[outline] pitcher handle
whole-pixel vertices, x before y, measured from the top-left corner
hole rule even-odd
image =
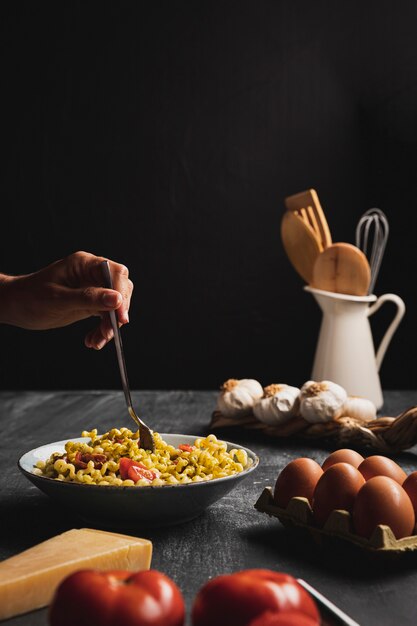
[[[389,326],[378,348],[376,355],[376,363],[377,371],[379,371],[388,346],[404,315],[406,307],[404,302],[397,294],[388,293],[379,297],[373,305],[369,307],[367,313],[368,317],[374,314],[385,302],[390,301],[397,305],[397,313]]]

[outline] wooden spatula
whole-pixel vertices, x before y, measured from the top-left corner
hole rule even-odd
[[[291,211],[286,211],[283,216],[281,224],[281,235],[284,248],[289,259],[296,270],[305,281],[310,285],[313,275],[313,268],[316,261],[322,250],[321,244],[312,228],[298,215]]]
[[[329,228],[317,194],[314,189],[310,189],[285,198],[285,205],[288,210],[294,212],[304,220],[306,224],[310,226],[320,241],[323,250],[332,244],[332,240]]]
[[[363,252],[354,245],[347,243],[337,243],[331,245],[321,252],[314,264],[312,282],[312,286],[318,289],[344,294],[362,296],[367,295],[371,277],[370,267],[367,259]]]

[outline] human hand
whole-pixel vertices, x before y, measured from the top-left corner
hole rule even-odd
[[[107,259],[85,252],[77,252],[34,273],[22,276],[1,276],[1,302],[0,321],[26,329],[43,330],[65,326],[92,316],[100,316],[101,320],[97,327],[88,333],[85,338],[85,346],[99,350],[113,338],[113,332],[108,315],[103,314],[111,310],[116,310],[119,323],[121,326],[129,321],[128,312],[133,288],[133,284],[128,276],[128,270],[125,266],[113,261],[109,261],[114,286],[114,290],[102,288],[103,281],[101,263]]]

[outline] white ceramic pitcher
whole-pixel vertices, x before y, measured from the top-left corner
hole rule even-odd
[[[303,288],[313,295],[323,312],[322,322],[313,366],[312,379],[317,381],[331,380],[343,386],[349,395],[365,397],[372,401],[378,410],[383,404],[383,397],[378,373],[387,348],[405,312],[405,304],[399,296],[388,293],[377,298],[375,295],[363,296],[353,296],[324,291],[307,286]],[[393,302],[397,306],[397,311],[382,340],[375,355],[374,345],[369,321],[369,317],[374,313],[387,301]]]

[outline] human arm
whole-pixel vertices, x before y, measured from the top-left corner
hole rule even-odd
[[[101,320],[96,328],[88,333],[85,338],[85,346],[100,350],[114,336],[108,316],[103,313],[116,309],[120,326],[129,322],[128,313],[133,286],[128,276],[128,270],[125,266],[109,260],[115,290],[103,289],[101,262],[107,259],[85,252],[77,252],[40,270],[27,275],[15,276],[0,274],[0,322],[32,330],[43,330],[65,326],[92,316],[100,316]]]

